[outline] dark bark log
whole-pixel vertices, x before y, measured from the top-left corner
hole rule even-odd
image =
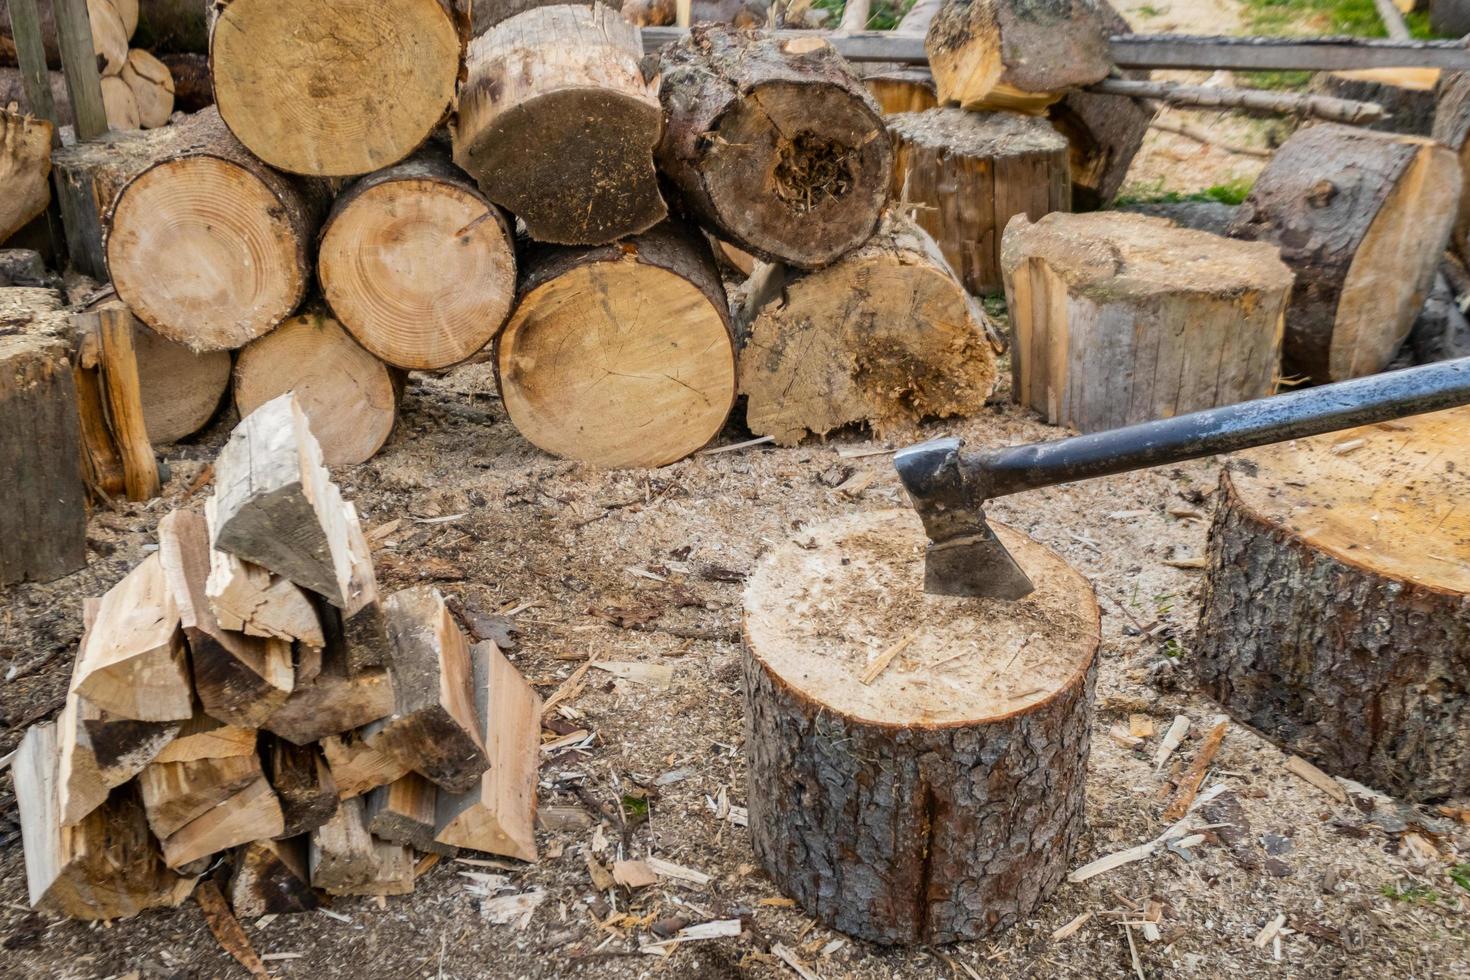
[[[699,27],[661,52],[661,97],[667,122],[658,153],[661,170],[680,192],[685,206],[711,233],[757,256],[807,269],[822,267],[863,242],[873,233],[889,196],[893,157],[877,104],[845,61],[819,39],[779,41],[765,35],[716,27]]]
[[[160,59],[169,70],[174,80],[175,110],[187,113],[196,113],[214,104],[212,81],[207,55],[186,52],[159,55]]]
[[[1385,117],[1362,127],[1381,131],[1428,136],[1432,131],[1436,104],[1435,93],[1439,70],[1406,68],[1316,73],[1310,85],[1311,91],[1332,97],[1380,104],[1386,112]]]
[[[272,738],[263,753],[267,778],[279,798],[285,823],[284,837],[293,837],[315,830],[332,817],[338,807],[338,792],[330,771],[319,749],[315,745],[299,746],[281,738]]]
[[[1197,634],[1188,659],[1203,690],[1233,715],[1327,770],[1420,802],[1465,794],[1470,788],[1470,539],[1470,521],[1456,505],[1470,461],[1463,433],[1470,416],[1461,408],[1384,426],[1373,426],[1245,454],[1222,475],[1220,504],[1210,533],[1208,583]],[[1346,453],[1332,451],[1349,442],[1359,446]]]
[[[1462,176],[1462,187],[1470,182],[1470,72],[1446,73],[1441,75],[1436,92],[1436,105],[1432,133],[1434,138],[1447,146],[1457,154]],[[1452,236],[1452,245],[1462,260],[1470,253],[1470,195],[1462,192],[1457,209]]]
[[[208,34],[206,10],[210,0],[138,0],[139,18],[132,42],[135,47],[146,49],[161,57],[166,54],[186,54],[205,55],[208,50]]]
[[[230,886],[230,901],[236,916],[255,917],[271,914],[285,914],[311,911],[320,906],[320,899],[310,885],[307,869],[306,838],[290,838],[278,841],[266,840],[247,844],[236,852]]]

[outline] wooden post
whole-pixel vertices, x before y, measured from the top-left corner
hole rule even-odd
[[[158,495],[161,487],[155,456],[148,435],[142,403],[142,395],[134,343],[133,316],[125,309],[114,307],[98,311],[101,361],[102,372],[113,429],[121,452],[126,491],[130,501],[146,501]]]
[[[108,130],[108,121],[102,94],[100,74],[98,70],[86,0],[53,0],[62,63],[76,123],[76,136],[83,141],[94,139]]]
[[[50,85],[50,79],[43,41],[37,0],[10,0],[8,5],[12,34],[23,79],[24,89],[31,114],[51,122],[59,128],[60,122],[57,115]],[[59,145],[59,134],[53,137],[54,145]]]

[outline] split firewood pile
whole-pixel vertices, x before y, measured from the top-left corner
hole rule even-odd
[[[29,730],[13,762],[31,904],[82,919],[112,919],[183,902],[203,873],[223,857],[231,866],[228,893],[237,915],[309,911],[327,895],[391,895],[412,892],[420,854],[451,854],[462,847],[532,862],[541,701],[490,640],[470,646],[437,591],[426,586],[380,597],[358,514],[330,479],[302,408],[289,394],[268,402],[239,425],[217,459],[215,490],[201,511],[176,510],[158,522],[158,548],[101,598],[86,603],[86,626],[63,713]]]

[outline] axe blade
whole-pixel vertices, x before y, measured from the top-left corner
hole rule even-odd
[[[932,594],[967,597],[980,597],[1015,600],[1024,598],[1036,589],[1033,583],[987,523],[979,532],[937,543],[932,542],[926,547],[925,570],[925,591]]]

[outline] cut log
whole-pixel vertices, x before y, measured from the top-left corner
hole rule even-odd
[[[98,58],[98,69],[104,75],[116,75],[127,58],[130,32],[111,0],[86,0],[86,9],[91,32],[93,49]],[[52,0],[38,0],[37,11],[40,16],[41,38],[48,68],[60,69],[62,65]],[[0,0],[0,63],[15,64],[12,29],[8,1]]]
[[[372,747],[367,741],[383,726],[381,719],[358,730],[322,738],[321,747],[330,768],[341,800],[363,795],[376,788],[390,784],[411,772],[408,766],[395,757]]]
[[[1453,151],[1425,138],[1364,131],[1328,123],[1296,132],[1277,152],[1258,179],[1231,226],[1232,237],[1274,243],[1298,279],[1286,319],[1284,357],[1287,369],[1323,383],[1376,373],[1386,365],[1408,333],[1428,291],[1455,218],[1462,180]]]
[[[407,370],[436,370],[463,361],[484,347],[507,319],[515,293],[516,267],[512,227],[503,214],[444,155],[427,150],[407,162],[362,179],[339,196],[323,229],[318,263],[323,292],[335,316],[367,350],[389,364]]]
[[[338,792],[330,770],[319,749],[314,745],[299,746],[281,738],[273,738],[264,753],[268,778],[281,804],[285,826],[281,836],[292,837],[312,831],[324,824],[334,815],[338,806]]]
[[[248,345],[240,354],[235,367],[234,397],[241,417],[249,416],[260,406],[292,391],[321,447],[324,463],[330,466],[354,465],[370,459],[386,442],[393,429],[403,376],[360,346],[335,318],[317,310],[290,318],[268,334]]]
[[[29,900],[32,907],[82,920],[105,920],[131,917],[146,909],[177,906],[194,890],[195,878],[179,876],[164,866],[147,826],[144,812],[133,787],[119,788],[109,799],[74,827],[62,827],[57,802],[57,749],[55,725],[45,723],[29,729],[11,764],[20,819]]]
[[[931,22],[924,44],[941,104],[956,103],[967,109],[998,108],[1040,113],[1069,89],[1104,79],[1112,69],[1104,12],[1094,0],[947,0]]]
[[[1429,0],[1430,29],[1439,36],[1462,37],[1470,33],[1470,4],[1462,0]]]
[[[182,762],[149,764],[139,776],[138,782],[150,828],[161,839],[168,838],[193,821],[224,803],[262,777],[261,761],[253,755],[231,756]]]
[[[1056,554],[1024,535],[991,522],[1002,542],[1039,588],[1024,600],[955,599],[922,592],[925,533],[909,511],[882,511],[811,527],[767,556],[748,582],[745,597],[746,752],[749,765],[749,824],[756,855],[777,886],[826,926],[879,943],[943,943],[989,936],[1025,920],[1062,881],[1085,822],[1085,787],[1100,621],[1091,585]],[[893,663],[874,677],[874,666],[889,657]]]
[[[160,842],[165,863],[172,868],[181,868],[226,849],[255,840],[282,836],[284,823],[280,804],[266,779],[258,775],[253,781],[232,796],[202,814]]]
[[[177,734],[157,755],[153,761],[160,763],[173,763],[241,756],[252,756],[256,753],[257,733],[255,728],[226,725],[199,710],[189,721],[183,723]]]
[[[932,74],[925,69],[900,66],[880,65],[877,71],[868,70],[863,73],[864,84],[885,116],[897,113],[922,112],[939,106]]]
[[[1462,188],[1470,185],[1470,72],[1446,72],[1441,76],[1436,93],[1436,105],[1432,136],[1457,154],[1462,177]],[[1452,235],[1452,245],[1463,260],[1470,252],[1470,193],[1462,193],[1456,213]]]
[[[50,202],[51,147],[54,129],[51,123],[7,111],[5,100],[0,96],[0,185],[7,189],[0,203],[0,242],[4,241],[36,217],[45,211]]]
[[[1208,580],[1196,641],[1188,657],[1202,688],[1234,716],[1328,771],[1417,802],[1461,796],[1470,790],[1470,514],[1462,506],[1470,449],[1464,436],[1470,411],[1462,408],[1241,453],[1221,476],[1221,500],[1210,533]]]
[[[120,75],[109,75],[102,78],[100,82],[103,103],[109,128],[116,130],[134,130],[141,129],[141,112],[133,90]]]
[[[280,639],[256,637],[223,629],[216,619],[206,593],[210,559],[209,531],[204,516],[194,512],[175,511],[159,522],[159,553],[188,640],[196,693],[206,713],[226,724],[256,728],[284,704],[294,685],[291,644]]]
[[[317,593],[339,608],[351,607],[362,585],[352,579],[358,563],[352,553],[349,525],[350,514],[322,461],[322,451],[295,396],[285,393],[245,415],[216,459],[214,547],[260,566],[297,585]]]
[[[168,67],[153,55],[140,49],[131,50],[119,76],[133,94],[141,128],[150,129],[167,125],[173,112],[175,97],[174,80]]]
[[[1012,329],[1013,397],[1055,424],[1091,432],[1268,396],[1275,392],[1285,311],[1292,291],[1293,275],[1270,245],[1236,241],[1175,225],[1164,219],[1116,211],[1079,215],[1054,214],[1033,224],[1018,216],[1004,235],[1003,262]]]
[[[475,786],[489,765],[476,710],[469,645],[437,589],[419,586],[392,595],[385,604],[389,632],[392,640],[394,709],[386,724],[368,739],[369,746],[393,756],[449,793],[463,793]]]
[[[1398,68],[1394,69],[1367,69],[1316,73],[1310,85],[1311,91],[1337,98],[1377,103],[1387,112],[1384,118],[1368,124],[1363,128],[1416,135],[1429,136],[1432,132],[1435,109],[1435,90],[1441,70],[1432,68]]]
[[[168,69],[172,80],[175,111],[193,114],[212,106],[214,102],[212,82],[207,55],[188,53],[162,54],[159,60]]]
[[[166,579],[164,563],[157,552],[149,555],[102,598],[94,625],[83,638],[70,690],[87,699],[94,706],[117,717],[146,721],[181,721],[193,716],[190,674],[180,628],[181,608]]]
[[[475,0],[473,5],[472,36],[477,38],[496,25],[527,11],[555,4],[558,0]],[[614,10],[619,10],[622,5],[619,0],[612,0],[607,6]],[[582,2],[582,0],[572,0],[572,2]]]
[[[596,3],[590,6],[556,5],[529,10],[489,29],[470,44],[454,134],[454,162],[476,178],[487,197],[522,219],[535,240],[565,244],[604,244],[650,229],[667,215],[654,170],[653,152],[661,127],[657,80],[646,79],[641,64],[643,54],[638,31],[614,11]]]
[[[306,592],[299,587],[259,566],[241,560],[233,555],[218,549],[211,549],[209,574],[206,584],[206,595],[218,622],[224,629],[287,641],[298,641],[319,649],[325,646],[325,637],[314,607]],[[215,498],[211,497],[206,502],[205,515],[212,537],[217,525]]]
[[[225,129],[216,110],[208,108],[129,146],[129,177],[107,209],[106,267],[121,299],[151,327],[164,336],[197,350],[235,349],[272,329],[299,306],[311,277],[310,251],[326,200],[322,188],[275,173],[255,159]]]
[[[262,840],[249,843],[236,851],[230,885],[230,903],[236,915],[242,918],[313,911],[320,906],[320,900],[311,887],[307,867],[307,844],[305,836],[280,840]]]
[[[544,248],[524,255],[517,307],[495,346],[501,395],[512,422],[526,439],[549,453],[609,468],[667,465],[702,447],[721,430],[735,398],[735,349],[724,288],[705,239],[669,222],[622,244],[588,249]]]
[[[540,757],[541,699],[492,641],[484,641],[473,647],[474,686],[478,714],[484,725],[483,734],[490,765],[474,790],[458,796],[440,793],[433,837],[442,845],[503,855],[530,862],[538,860],[535,836],[536,793]]]
[[[412,846],[422,852],[449,855],[455,853],[455,847],[435,842],[435,813],[438,791],[432,783],[416,773],[411,772],[391,783],[372,790],[366,797],[365,814],[370,830],[375,837],[388,842]]]
[[[405,846],[375,840],[368,831],[362,799],[355,798],[343,801],[335,816],[311,835],[309,855],[311,885],[333,895],[374,895],[401,894],[412,890],[414,862],[411,849]]]
[[[952,108],[888,116],[886,122],[894,143],[893,197],[920,206],[913,220],[933,237],[943,255],[971,294],[995,294],[1003,288],[1000,261],[1000,237],[1011,217],[1022,213],[1034,221],[1053,211],[1070,211],[1070,180],[1067,142],[1043,119],[1010,113],[978,113]]]
[[[892,217],[869,242],[826,269],[790,276],[779,266],[760,267],[750,279],[743,318],[747,340],[740,363],[740,391],[747,397],[746,421],[753,433],[773,436],[779,444],[794,445],[808,433],[820,435],[849,424],[863,423],[884,434],[910,427],[923,418],[979,412],[995,383],[995,355],[986,336],[990,324],[974,300],[966,293],[931,238],[909,221]]]
[[[888,199],[893,159],[878,106],[848,64],[828,46],[813,39],[777,41],[768,35],[706,25],[660,52],[661,98],[667,122],[657,153],[661,171],[678,188],[686,208],[717,236],[769,261],[780,261],[808,269],[824,266],[864,242],[875,230]]]
[[[155,445],[172,443],[196,433],[213,418],[229,385],[233,360],[228,351],[195,352],[185,345],[166,338],[135,321],[133,336],[145,427],[149,442]]]
[[[0,497],[6,504],[0,511],[0,585],[29,581],[51,581],[86,566],[86,497],[81,466],[82,448],[78,400],[66,340],[23,326],[0,336],[0,468]]]
[[[210,4],[210,60],[219,114],[241,142],[271,167],[298,174],[326,177],[356,176],[398,163],[419,147],[447,116],[453,102],[469,28],[468,0],[356,0],[326,5],[301,4],[295,0],[226,0]]]
[[[137,29],[140,17],[140,9],[139,0],[109,0],[121,20],[125,34],[130,40]]]

